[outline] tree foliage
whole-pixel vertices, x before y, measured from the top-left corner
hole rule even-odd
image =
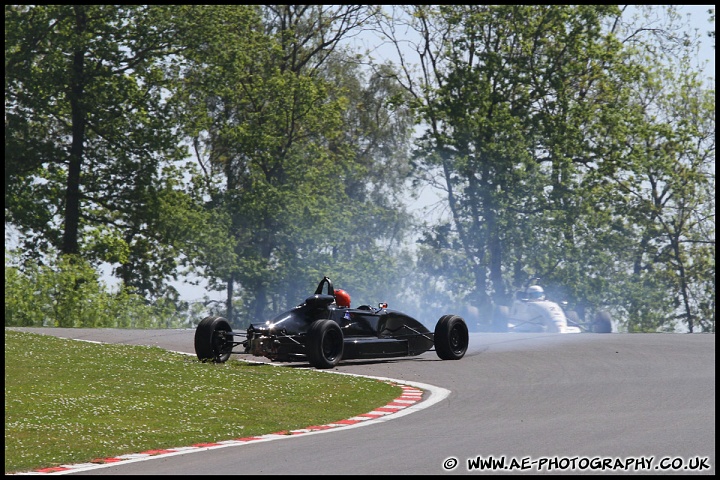
[[[562,293],[568,300],[613,309],[627,329],[647,331],[674,327],[674,316],[691,330],[699,318],[713,318],[705,323],[714,326],[714,306],[705,295],[712,287],[705,279],[714,276],[714,202],[705,193],[715,180],[708,167],[714,163],[714,119],[714,108],[706,99],[715,95],[679,71],[661,73],[657,59],[671,60],[692,38],[678,36],[670,23],[666,28],[649,30],[658,36],[647,38],[641,25],[622,25],[621,11],[614,6],[414,6],[382,27],[391,40],[397,24],[404,19],[417,33],[416,51],[420,62],[420,75],[405,67],[403,83],[415,98],[414,106],[425,126],[416,153],[418,183],[433,181],[446,194],[450,222],[425,231],[423,258],[449,263],[451,252],[463,252],[451,270],[439,270],[433,260],[424,267],[431,278],[441,274],[455,296],[482,307],[488,320],[492,303],[504,303],[531,278],[541,277],[546,284],[566,286]],[[701,265],[705,273],[695,271],[693,288],[688,286],[683,264]],[[669,92],[671,85],[681,86],[677,95]],[[683,125],[694,117],[694,126]]]
[[[5,47],[5,221],[21,233],[20,257],[6,266],[6,318],[18,325],[38,320],[61,325],[104,325],[111,310],[123,325],[139,325],[137,315],[148,311],[167,324],[173,310],[178,324],[212,310],[239,324],[279,312],[300,299],[326,274],[361,303],[384,301],[426,320],[455,310],[488,321],[492,305],[505,302],[531,278],[540,277],[552,293],[591,309],[612,309],[620,326],[629,331],[715,331],[714,82],[701,77],[692,53],[699,34],[688,32],[673,6],[467,5],[422,6],[306,5],[45,6],[5,5]],[[225,305],[187,306],[170,283],[186,273],[227,294]],[[398,63],[378,63],[348,42],[373,28],[398,49]],[[428,186],[442,192],[447,215],[412,217],[407,202]],[[122,289],[108,295],[94,272],[109,264]],[[37,305],[27,305],[20,291],[35,288]]]
[[[178,169],[163,170],[161,165],[184,159],[186,155],[174,130],[175,122],[163,97],[165,91],[159,60],[178,50],[172,41],[177,29],[168,6],[106,6],[6,6],[6,160],[6,219],[26,234],[22,250],[26,256],[41,256],[56,251],[68,255],[81,255],[93,264],[108,262],[117,265],[117,274],[130,286],[152,299],[163,293],[165,280],[175,275],[175,258],[180,254],[175,239],[166,242],[168,215],[181,206],[162,201],[165,193],[182,178]]]
[[[16,264],[17,258],[8,258],[6,253],[5,280],[5,326],[84,328],[180,328],[189,326],[178,313],[177,307],[165,299],[148,306],[144,297],[121,285],[115,289],[109,289],[99,278],[98,272],[84,259],[65,256],[52,260],[50,265],[42,265],[35,261],[29,261],[20,269]]]
[[[216,279],[227,284],[230,300],[234,297],[233,285],[240,285],[240,308],[243,315],[259,319],[307,294],[307,285],[327,274],[338,273],[341,280],[347,272],[364,268],[382,254],[375,244],[387,236],[387,230],[368,230],[368,223],[379,223],[384,215],[394,222],[394,232],[405,227],[397,219],[398,202],[388,198],[380,188],[392,191],[404,180],[395,167],[403,157],[389,150],[392,145],[401,147],[408,138],[409,122],[398,113],[394,118],[381,96],[392,87],[387,81],[367,88],[355,81],[359,72],[338,53],[340,39],[362,23],[367,8],[357,6],[264,6],[264,29],[257,28],[256,19],[247,23],[218,21],[216,34],[204,36],[202,43],[184,53],[188,62],[180,77],[177,99],[181,104],[194,106],[186,120],[200,163],[214,192],[213,206],[228,214],[237,262],[227,270],[211,267]],[[204,12],[231,19],[235,7],[214,7]],[[378,166],[393,173],[378,176]],[[368,259],[355,252],[371,253]]]

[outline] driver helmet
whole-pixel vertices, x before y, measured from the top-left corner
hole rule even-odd
[[[345,291],[341,289],[335,289],[334,292],[336,303],[339,307],[349,308],[351,303],[351,298],[349,294]]]
[[[544,300],[545,296],[544,291],[542,287],[538,285],[533,285],[528,288],[527,292],[527,296],[529,300]]]

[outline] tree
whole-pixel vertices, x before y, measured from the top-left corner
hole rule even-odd
[[[341,40],[363,22],[367,9],[361,6],[280,6],[263,7],[263,28],[231,20],[240,12],[234,7],[206,7],[202,12],[219,19],[194,51],[185,52],[189,61],[177,94],[178,102],[192,107],[186,121],[207,180],[214,190],[213,204],[228,214],[237,262],[211,268],[210,274],[228,285],[228,311],[232,313],[235,284],[239,286],[241,313],[252,318],[262,318],[270,312],[278,311],[307,294],[307,286],[326,274],[352,270],[337,258],[341,251],[359,263],[362,252],[373,256],[378,248],[365,248],[354,236],[361,226],[352,220],[362,211],[367,221],[378,221],[378,214],[390,219],[397,204],[380,202],[381,187],[403,176],[388,175],[373,183],[369,177],[383,158],[391,163],[390,138],[398,144],[408,137],[399,114],[394,136],[388,124],[392,119],[377,96],[390,87],[379,82],[370,91],[348,84],[356,73],[337,48]],[[365,195],[369,187],[376,187],[374,196]],[[369,239],[387,236],[385,229]],[[380,151],[383,155],[380,161],[372,157]]]
[[[637,240],[631,243],[618,243],[614,286],[606,290],[624,308],[629,331],[674,330],[678,325],[689,330],[714,331],[715,246],[714,171],[715,153],[714,88],[706,83],[692,64],[693,37],[675,34],[671,24],[662,31],[663,37],[652,42],[637,36],[635,28],[617,30],[625,35],[629,59],[641,74],[632,80],[618,70],[616,91],[629,82],[633,87],[621,101],[630,107],[621,118],[613,122],[607,120],[611,112],[604,112],[593,135],[597,139],[598,153],[604,157],[603,167],[587,178],[587,184],[604,185],[610,200],[598,202],[598,206],[605,206],[612,212],[609,223],[625,237]],[[668,18],[674,19],[672,9]]]
[[[571,239],[557,234],[574,216],[571,193],[581,163],[578,134],[592,109],[586,102],[601,81],[603,69],[615,46],[600,34],[601,19],[615,11],[606,7],[450,6],[433,9],[419,7],[411,14],[419,31],[422,80],[415,85],[409,71],[405,83],[417,97],[418,111],[427,128],[418,145],[417,164],[429,177],[437,174],[447,195],[453,229],[472,275],[458,290],[473,291],[473,304],[488,305],[491,295],[500,301],[531,276],[551,276],[559,261],[557,254]],[[540,248],[544,245],[557,245],[556,249]]]
[[[6,6],[6,220],[19,228],[26,236],[23,250],[29,257],[53,250],[69,255],[80,254],[96,266],[100,261],[119,264],[118,271],[125,283],[151,295],[157,294],[163,279],[173,275],[178,251],[162,238],[167,229],[153,230],[168,211],[160,209],[164,181],[161,165],[185,158],[186,153],[173,129],[174,121],[164,100],[163,79],[158,65],[161,59],[178,49],[172,40],[177,34],[169,6]]]
[[[683,119],[715,118],[704,103],[643,103],[639,98],[652,98],[658,78],[650,61],[632,54],[641,48],[654,52],[653,62],[692,43],[670,24],[659,30],[631,24],[621,37],[622,12],[614,6],[416,6],[380,27],[398,47],[394,32],[403,18],[416,33],[419,75],[401,50],[402,82],[415,99],[414,104],[426,130],[417,143],[418,182],[433,181],[446,192],[449,220],[441,219],[426,234],[423,244],[437,252],[453,250],[453,271],[444,271],[444,282],[455,295],[483,308],[488,320],[492,303],[509,301],[509,294],[533,277],[541,277],[546,283],[568,285],[564,293],[572,300],[587,302],[596,309],[610,305],[620,314],[626,302],[645,305],[626,319],[646,330],[673,326],[667,312],[685,306],[679,314],[692,330],[693,319],[684,282],[690,281],[686,274],[667,274],[684,270],[690,245],[705,245],[710,249],[696,251],[688,264],[697,265],[690,290],[707,292],[714,265],[707,256],[715,245],[694,237],[707,238],[715,208],[703,193],[715,180],[694,181],[708,177],[707,160],[714,160],[714,144],[688,150],[688,141],[708,139],[708,126],[681,129]],[[672,209],[652,213],[645,202],[632,202],[612,177],[619,162],[625,167],[624,176],[640,191],[649,192],[638,180],[653,181],[647,176],[659,145],[672,146],[673,153],[663,156],[663,169],[651,168],[656,181],[672,186]],[[641,275],[633,268],[647,268],[650,254],[656,275]],[[704,296],[694,304],[711,311],[714,325],[714,309]],[[648,251],[661,237],[667,240],[654,256]],[[690,86],[682,77],[669,75],[662,80]],[[640,148],[650,140],[638,123],[653,134],[652,148]],[[657,113],[677,118],[669,123],[654,120]],[[693,172],[670,170],[679,160]],[[653,210],[669,199],[663,195],[654,197]],[[638,154],[625,159],[628,149]],[[427,250],[422,258],[436,258]],[[684,215],[670,214],[677,207]]]

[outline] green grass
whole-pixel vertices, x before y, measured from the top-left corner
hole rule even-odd
[[[210,442],[296,429],[325,424],[368,412],[401,396],[401,387],[381,381],[359,377],[329,374],[309,369],[294,369],[232,361],[223,364],[201,363],[195,358],[152,347],[88,343],[29,333],[5,330],[5,473],[25,472],[64,464],[84,463],[95,459],[155,449],[183,447],[202,442]]]

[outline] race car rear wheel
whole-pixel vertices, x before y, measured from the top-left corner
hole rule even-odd
[[[316,320],[310,326],[307,333],[306,348],[307,357],[311,365],[319,369],[326,369],[335,367],[342,357],[344,346],[344,339],[342,331],[338,323],[332,320]]]
[[[215,363],[224,363],[231,357],[232,341],[228,339],[224,332],[231,332],[232,330],[228,321],[222,317],[210,316],[205,318],[199,323],[195,333],[194,343],[196,354],[199,360],[203,362],[211,361]]]
[[[612,333],[612,322],[611,317],[609,313],[605,311],[601,311],[596,315],[595,319],[591,325],[591,332],[596,333]]]
[[[435,327],[434,338],[435,349],[438,357],[444,360],[457,360],[462,358],[466,352],[469,342],[469,335],[467,326],[464,320],[460,317],[456,315],[446,315],[441,317]]]

